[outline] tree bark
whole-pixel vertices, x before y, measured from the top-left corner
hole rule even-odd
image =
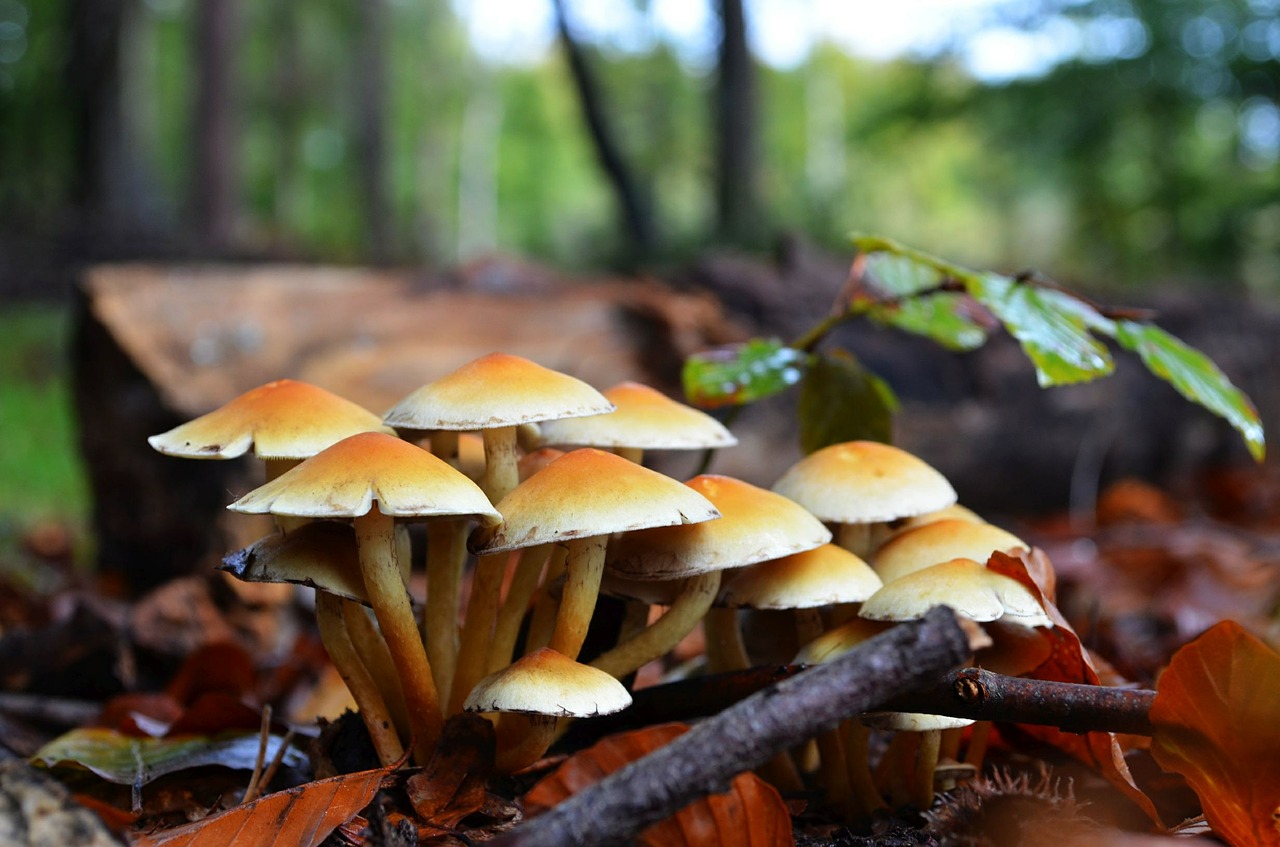
[[[722,34],[719,50],[715,104],[717,233],[720,238],[735,243],[749,242],[757,233],[760,222],[757,179],[758,146],[756,113],[757,101],[755,70],[747,44],[746,21],[742,0],[718,0]]]
[[[239,27],[238,0],[201,0],[196,4],[195,47],[197,79],[193,118],[194,148],[193,202],[196,231],[202,247],[215,253],[225,252],[232,246],[239,209],[240,164],[238,151],[239,127],[234,59]]]
[[[581,47],[572,34],[563,0],[553,0],[558,35],[566,57],[587,127],[593,142],[599,164],[612,188],[621,213],[623,228],[635,253],[641,257],[649,255],[656,246],[656,228],[651,207],[624,158],[608,115],[598,82]]]
[[[387,75],[387,0],[363,0],[358,4],[361,27],[356,74],[356,110],[360,181],[364,204],[366,244],[371,260],[380,263],[388,261],[392,253],[392,216],[388,193],[385,131]]]

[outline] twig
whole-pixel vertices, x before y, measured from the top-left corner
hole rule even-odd
[[[564,847],[622,842],[650,823],[664,819],[692,801],[712,792],[725,790],[734,775],[760,765],[774,755],[835,726],[842,719],[877,706],[934,678],[945,669],[959,664],[969,653],[968,640],[949,609],[940,606],[918,621],[897,626],[838,659],[755,694],[702,723],[654,753],[632,763],[538,817],[491,842],[496,847]]]
[[[259,744],[255,765],[248,785],[241,801],[243,803],[249,802],[257,797],[259,785],[262,777],[266,753],[269,744],[272,709],[269,703],[262,707]]]
[[[1070,732],[1108,731],[1139,735],[1151,735],[1148,713],[1155,691],[1105,687],[1004,676],[976,668],[967,668],[943,674],[933,685],[893,701],[891,710],[920,712],[981,720],[1056,726]],[[765,666],[685,680],[635,691],[632,706],[616,715],[576,723],[569,739],[578,745],[610,733],[666,721],[688,720],[714,714],[761,689],[806,670],[804,665]]]

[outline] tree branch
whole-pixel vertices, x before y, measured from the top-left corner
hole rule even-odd
[[[832,727],[847,717],[876,707],[934,678],[945,669],[963,661],[969,654],[968,640],[949,609],[940,606],[920,620],[899,625],[832,662],[811,668],[804,674],[754,694],[695,727],[666,746],[616,772],[536,818],[491,842],[494,847],[561,847],[622,842],[652,822],[664,819],[705,794],[725,790],[733,777]]]

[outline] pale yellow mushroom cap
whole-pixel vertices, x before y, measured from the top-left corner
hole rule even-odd
[[[970,522],[957,519],[949,519],[929,523],[896,536],[879,548],[874,557],[874,568],[884,582],[889,583],[921,569],[957,558],[973,559],[984,564],[994,551],[1006,551],[1030,546],[1014,535],[991,524]]]
[[[574,661],[549,648],[539,648],[506,668],[481,680],[473,689],[465,701],[464,710],[472,712],[501,712],[562,717],[591,717],[620,711],[631,704],[632,698],[623,685],[608,673]]]
[[[368,605],[369,601],[360,564],[355,533],[349,524],[326,521],[313,521],[285,534],[275,534],[258,540],[250,546],[227,555],[219,568],[246,582],[289,583],[307,586]]]
[[[884,730],[915,732],[936,731],[966,727],[973,724],[975,720],[948,716],[913,713],[881,712],[871,712],[860,715],[861,722],[865,725]]]
[[[685,485],[710,501],[722,516],[719,520],[693,526],[673,526],[630,533],[612,542],[606,560],[606,569],[630,579],[676,579],[710,571],[740,567],[814,548],[831,541],[831,534],[822,523],[796,504],[777,494],[729,477],[707,474],[690,479]]]
[[[647,528],[710,521],[720,514],[705,497],[681,483],[612,454],[586,447],[562,455],[520,484],[496,505],[504,523],[492,529],[479,531],[472,539],[472,550],[486,555],[547,543]]]
[[[732,446],[738,441],[721,423],[705,413],[671,399],[655,389],[633,382],[624,382],[602,393],[617,409],[609,414],[550,421],[540,427],[544,443],[611,448],[667,449],[690,450]]]
[[[355,433],[387,430],[377,415],[324,389],[300,381],[281,379],[252,389],[215,410],[166,432],[148,438],[148,443],[161,454],[187,458],[228,459],[240,456],[251,450],[261,459],[299,459],[311,456]]]
[[[982,517],[972,510],[957,503],[941,509],[910,517],[900,519],[894,522],[892,531],[887,538],[891,538],[909,530],[941,520],[961,520],[979,524],[987,522]]]
[[[443,430],[473,431],[571,417],[603,414],[613,410],[613,405],[586,382],[512,355],[492,352],[410,393],[386,414],[384,420],[387,425],[400,430],[424,431]]]
[[[855,618],[822,634],[802,647],[794,659],[794,663],[811,665],[818,664],[834,659],[890,628],[890,624],[859,618]]]
[[[1009,613],[1028,625],[1053,626],[1052,622],[1031,592],[1016,580],[989,570],[983,565],[970,559],[958,558],[920,570],[888,583],[864,602],[860,610],[860,616],[873,620],[898,621],[918,619],[935,606],[944,605],[975,621],[982,622],[997,620]]]
[[[873,570],[858,556],[833,544],[825,544],[814,549],[759,563],[726,574],[717,605],[739,608],[772,609],[800,609],[864,601],[882,586],[882,582]]]
[[[501,519],[478,486],[458,471],[420,447],[382,433],[364,433],[346,438],[228,506],[234,511],[318,518],[351,518],[366,515],[375,503],[383,514],[406,518],[442,516],[475,518],[493,524]]]
[[[855,441],[828,446],[807,456],[788,469],[772,489],[799,503],[823,521],[844,524],[883,522],[936,510],[955,503],[956,495],[949,482],[937,471],[920,459],[898,448],[877,442]]]

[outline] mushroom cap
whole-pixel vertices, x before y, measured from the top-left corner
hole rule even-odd
[[[814,548],[831,541],[831,532],[800,506],[772,492],[726,476],[707,474],[690,479],[685,485],[710,501],[721,514],[720,520],[691,526],[672,526],[629,533],[611,543],[606,559],[606,568],[616,574],[635,580],[664,580],[677,579],[711,571],[740,567]]]
[[[852,441],[829,446],[806,456],[786,471],[772,489],[799,503],[823,521],[834,523],[861,523],[882,522],[921,514],[943,508],[956,502],[957,496],[950,484],[940,473],[920,459],[896,447],[872,441]]]
[[[586,447],[562,455],[520,484],[496,505],[503,518],[502,525],[475,533],[471,541],[472,550],[486,555],[547,543],[653,527],[710,521],[720,514],[704,496],[677,481],[612,454]]]
[[[217,409],[168,431],[148,438],[148,443],[161,454],[186,458],[227,459],[238,457],[252,449],[257,457],[264,459],[300,459],[312,456],[344,438],[357,433],[386,430],[378,416],[354,403],[308,383],[282,378],[244,393]]]
[[[591,717],[620,711],[631,704],[632,698],[623,685],[608,673],[570,659],[546,647],[533,651],[506,668],[483,679],[474,687],[464,703],[464,710],[471,712],[505,712],[562,717]]]
[[[985,563],[992,553],[1030,546],[1013,534],[991,524],[970,522],[957,519],[946,519],[923,525],[894,537],[879,548],[874,556],[874,568],[885,583],[891,582],[911,573],[936,564],[958,558],[966,558]]]
[[[341,441],[229,505],[233,511],[319,518],[355,518],[369,513],[375,501],[382,514],[407,518],[442,516],[475,518],[493,524],[501,519],[478,486],[454,468],[420,447],[382,433],[362,433]]]
[[[864,602],[860,610],[861,617],[884,621],[901,621],[918,619],[935,606],[945,605],[974,621],[983,622],[996,620],[1008,614],[1029,625],[1053,626],[1052,622],[1031,592],[1016,580],[990,570],[972,559],[958,558],[925,568],[888,583]]]
[[[861,722],[870,727],[886,730],[917,732],[936,731],[960,728],[974,724],[975,720],[948,716],[912,713],[884,712],[871,712],[860,715]]]
[[[855,618],[822,634],[802,647],[794,659],[795,664],[819,664],[834,659],[890,628],[889,624],[859,618]]]
[[[833,544],[825,544],[814,549],[759,563],[738,570],[726,577],[716,605],[762,609],[791,609],[812,608],[841,603],[862,602],[882,586],[880,578],[860,557]]]
[[[385,415],[384,423],[399,430],[450,430],[473,431],[569,417],[604,414],[613,410],[613,405],[591,386],[573,377],[541,366],[521,357],[500,353],[492,353],[473,361],[409,394]]]
[[[623,382],[603,392],[603,396],[615,405],[616,410],[608,414],[550,421],[541,427],[543,443],[615,448],[666,449],[702,449],[735,445],[738,441],[719,421],[703,412],[673,400],[653,388],[634,382]]]
[[[270,535],[226,556],[219,568],[246,582],[299,584],[368,605],[369,601],[359,561],[355,532],[349,524],[329,521],[313,521],[287,533]]]
[[[977,524],[986,523],[985,519],[969,508],[956,503],[941,509],[902,519],[894,523],[892,533],[887,537],[892,538],[904,532],[941,520],[961,520]]]

